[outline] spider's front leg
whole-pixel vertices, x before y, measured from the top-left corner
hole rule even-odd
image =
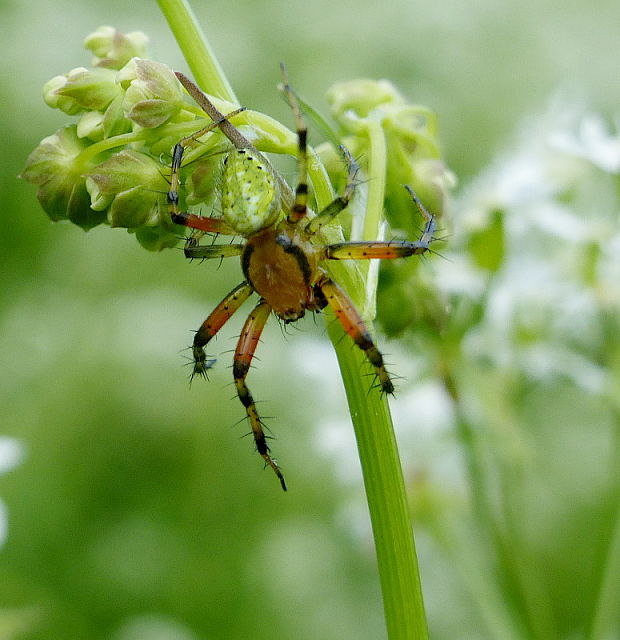
[[[353,340],[358,347],[363,351],[375,370],[379,385],[384,393],[393,394],[394,386],[388,373],[381,353],[377,347],[366,325],[356,307],[343,289],[336,283],[325,275],[316,285],[329,305],[334,311],[344,330]]]
[[[287,489],[283,475],[276,462],[269,454],[270,449],[267,444],[262,422],[257,411],[254,400],[245,381],[260,337],[272,308],[262,299],[248,317],[243,327],[235,352],[233,363],[233,376],[239,399],[244,406],[250,423],[257,450],[265,461],[273,470],[280,481],[283,491]]]
[[[324,250],[323,259],[343,260],[350,259],[360,260],[365,259],[393,259],[423,254],[430,250],[430,245],[435,239],[434,234],[436,230],[435,217],[426,210],[412,189],[406,185],[406,188],[420,212],[426,220],[425,226],[418,241],[362,241],[346,242],[328,245]]]
[[[173,222],[202,232],[213,233],[221,233],[229,235],[234,235],[232,228],[223,219],[204,217],[194,214],[178,211],[179,201],[178,191],[180,184],[180,172],[185,149],[197,143],[199,138],[219,127],[230,119],[246,109],[240,108],[225,116],[223,115],[212,123],[179,141],[173,148],[170,181],[170,187],[167,193],[168,211]],[[191,236],[186,246],[192,246]]]

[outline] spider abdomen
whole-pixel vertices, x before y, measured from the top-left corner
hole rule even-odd
[[[309,239],[305,238],[290,225],[284,223],[276,227],[271,227],[249,237],[241,258],[243,272],[250,285],[271,307],[276,314],[286,322],[291,322],[302,317],[306,310],[314,310],[318,308],[313,288],[318,276],[318,252]]]
[[[272,169],[263,162],[255,153],[248,149],[234,149],[224,158],[222,181],[221,204],[223,217],[237,233],[247,236],[271,225],[276,221],[281,207],[279,186]]]

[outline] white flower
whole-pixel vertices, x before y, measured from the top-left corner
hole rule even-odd
[[[24,451],[19,441],[13,438],[5,436],[0,436],[0,474],[6,473],[22,462]],[[8,531],[8,517],[6,505],[0,499],[0,547],[5,543]]]

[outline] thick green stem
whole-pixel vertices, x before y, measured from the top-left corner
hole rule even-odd
[[[369,380],[364,374],[369,368],[361,351],[352,348],[338,323],[332,318],[328,325],[330,338],[335,346],[356,436],[373,531],[383,599],[385,617],[389,640],[426,640],[428,636],[417,560],[400,461],[387,400],[377,389],[368,390]]]
[[[426,640],[428,636],[418,565],[402,470],[387,398],[376,389],[369,390],[368,363],[360,349],[353,349],[340,324],[329,314],[327,318],[328,332],[337,354],[357,443],[372,526],[389,640]],[[365,240],[377,237],[382,220],[385,188],[386,154],[385,138],[380,123],[371,122],[366,131],[368,137],[369,185],[363,231]],[[348,293],[360,309],[364,309],[365,320],[370,326],[374,315],[374,296],[376,288],[376,277],[369,292],[368,277],[357,280],[350,279]],[[319,208],[328,204],[318,200]]]
[[[235,94],[212,50],[189,4],[184,0],[158,0],[159,5],[198,85],[207,93],[238,105]]]

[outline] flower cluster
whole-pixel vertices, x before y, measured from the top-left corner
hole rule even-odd
[[[333,118],[339,125],[344,143],[356,157],[367,155],[374,128],[381,131],[386,150],[386,189],[385,210],[387,219],[393,228],[408,230],[417,224],[418,212],[410,206],[410,198],[401,185],[410,185],[431,212],[437,215],[444,210],[446,194],[455,183],[455,178],[442,161],[439,142],[437,116],[433,111],[422,105],[410,104],[390,81],[361,79],[336,84],[329,89],[327,96]]]
[[[204,126],[208,121],[199,109],[186,102],[182,88],[173,71],[165,65],[144,58],[147,39],[141,32],[123,34],[111,27],[102,27],[85,39],[85,47],[94,53],[93,66],[76,68],[63,75],[54,77],[44,86],[43,94],[46,104],[78,118],[77,123],[63,127],[54,134],[45,138],[29,156],[21,177],[39,186],[38,199],[52,220],[67,219],[85,229],[104,223],[129,229],[147,249],[157,250],[175,245],[180,235],[168,216],[165,194],[168,188],[169,163],[166,158],[172,146],[181,138]],[[213,191],[212,170],[205,170],[205,163],[196,163],[193,168],[194,179],[188,181],[187,200],[204,201]],[[217,136],[211,136],[200,149],[204,154],[217,144]]]
[[[84,45],[94,56],[90,67],[78,67],[45,83],[43,93],[46,104],[78,119],[43,140],[29,157],[21,177],[38,186],[38,199],[51,220],[69,220],[87,230],[103,222],[133,232],[142,245],[152,251],[174,246],[183,232],[170,221],[166,201],[170,173],[171,151],[176,142],[210,124],[210,120],[186,95],[174,72],[166,65],[145,58],[147,37],[139,32],[124,34],[111,27],[102,27],[87,37]],[[339,130],[331,135],[331,142],[321,146],[319,156],[333,182],[343,173],[343,163],[336,147],[343,142],[358,157],[372,158],[378,151],[372,147],[373,132],[378,126],[385,149],[387,179],[382,193],[392,225],[414,234],[419,220],[402,185],[410,184],[439,214],[451,176],[440,161],[435,116],[426,108],[408,104],[395,88],[386,81],[359,80],[334,86],[327,95]],[[229,144],[218,129],[205,135],[185,153],[181,179],[180,206],[184,209],[193,205],[213,206],[217,200],[221,157]],[[262,152],[296,155],[297,146],[296,134],[268,116],[248,110],[235,117],[235,126]],[[229,113],[239,106],[208,96],[222,113]],[[315,163],[310,163],[309,172],[324,170]]]

